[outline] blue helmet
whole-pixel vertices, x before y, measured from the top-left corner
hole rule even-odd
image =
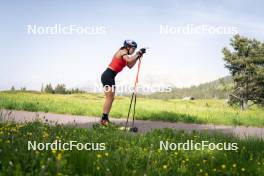
[[[128,47],[137,48],[137,43],[135,41],[131,40],[125,40],[124,43],[124,47]]]

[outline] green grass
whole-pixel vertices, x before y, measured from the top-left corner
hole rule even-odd
[[[212,100],[214,99],[202,100],[187,101],[172,99],[174,100],[164,100],[141,98],[137,98],[137,104],[136,119],[151,120],[156,120],[176,122],[178,121],[190,123],[211,123],[216,124],[239,125],[264,126],[264,109],[253,106],[248,111],[242,111],[239,109],[230,107],[222,100]],[[104,99],[104,94],[79,94],[63,95],[45,94],[30,92],[0,92],[0,108],[33,111],[38,111],[78,115],[101,116]],[[128,109],[130,101],[130,97],[116,97],[111,112],[111,116],[116,118],[125,117],[127,116]]]
[[[162,130],[157,130],[144,134],[136,134],[120,131],[113,129],[85,129],[61,126],[51,126],[38,122],[23,124],[16,124],[4,122],[0,124],[0,175],[110,175],[118,176],[123,175],[199,175],[264,175],[264,141],[259,139],[239,139],[221,134],[215,133],[205,133],[192,132],[191,134],[182,132],[176,132],[168,129]],[[102,151],[72,150],[40,150],[27,150],[27,141],[46,142],[52,142],[56,140],[60,140],[64,143],[71,141],[76,141],[82,143],[92,142],[105,143],[106,150]],[[214,143],[237,143],[239,149],[235,151],[201,150],[190,150],[186,151],[180,150],[159,150],[159,141],[167,141],[175,143],[185,142],[188,140],[194,140],[194,142],[208,141]]]

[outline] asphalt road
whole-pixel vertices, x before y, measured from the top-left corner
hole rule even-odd
[[[153,129],[169,128],[177,130],[183,130],[189,132],[194,131],[192,130],[199,131],[206,131],[210,132],[217,131],[226,134],[230,134],[237,137],[242,138],[253,137],[260,138],[264,139],[264,128],[253,127],[239,126],[218,125],[208,124],[196,124],[177,122],[149,121],[151,120],[135,120],[135,126],[138,127],[140,133],[151,131]],[[58,114],[39,112],[33,112],[10,110],[2,109],[1,112],[5,120],[13,121],[18,122],[35,121],[36,119],[53,124],[57,123],[60,124],[71,125],[75,125],[78,127],[87,128],[91,128],[94,123],[98,123],[101,119],[98,117],[79,116],[64,114]],[[124,118],[120,119],[112,118],[110,119],[113,123],[124,126],[127,119]],[[129,121],[129,125],[131,125],[131,121]]]

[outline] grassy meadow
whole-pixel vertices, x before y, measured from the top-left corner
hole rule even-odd
[[[238,108],[229,107],[227,103],[223,100],[210,99],[206,99],[187,101],[177,99],[165,100],[142,98],[137,99],[136,119],[149,120],[156,120],[176,122],[199,123],[207,123],[218,124],[235,125],[258,126],[264,126],[264,109],[259,107],[253,106],[248,110],[242,111]],[[46,94],[34,92],[7,91],[9,92],[0,92],[0,108],[31,111],[53,112],[54,113],[79,115],[96,116],[101,116],[103,101],[104,103],[104,94],[70,94],[66,95],[54,94]],[[111,112],[111,116],[117,118],[126,117],[130,101],[130,97],[123,97],[116,97]]]
[[[177,132],[167,129],[161,130],[157,130],[144,134],[137,134],[111,129],[88,129],[60,126],[51,126],[38,122],[22,124],[18,124],[2,122],[0,125],[0,175],[103,175],[115,176],[128,175],[199,175],[203,176],[214,175],[264,175],[264,141],[259,139],[239,139],[222,134],[205,132],[201,133],[195,132],[191,133]],[[188,140],[192,140],[196,143],[203,141],[209,141],[213,143],[237,143],[238,150],[233,151],[215,150],[190,150],[186,151],[182,150],[161,150],[159,141],[168,141],[172,143],[186,142]],[[101,142],[105,143],[105,150],[79,150],[75,149],[71,150],[28,150],[28,141],[35,141],[38,143],[54,142],[56,140],[65,143],[72,141],[76,141],[84,144],[88,142],[100,143]]]
[[[190,176],[197,175],[201,176],[222,175],[243,175],[247,176],[264,175],[264,139],[252,138],[240,139],[229,135],[206,131],[189,133],[181,131],[174,131],[170,129],[156,130],[141,134],[127,132],[114,129],[87,129],[37,122],[19,123],[5,122],[4,114],[0,113],[0,175],[92,175],[105,175],[110,176],[135,175],[185,175]],[[192,123],[210,123],[221,124],[263,126],[264,122],[263,114],[264,110],[255,106],[245,112],[238,109],[229,107],[223,100],[197,100],[191,101],[175,100],[164,100],[139,98],[137,102],[137,111],[136,118],[141,119],[170,121],[174,122],[178,121]],[[104,98],[104,94],[71,94],[67,95],[51,94],[43,94],[36,92],[14,92],[0,92],[0,108],[31,111],[38,111],[77,115],[100,116]],[[203,150],[160,150],[160,141],[172,143],[183,143],[190,140],[197,144],[206,141],[213,143],[237,143],[237,150]],[[105,150],[76,150],[51,149],[41,150],[28,150],[28,141],[36,141],[36,143],[52,143],[58,141],[65,144],[74,141],[81,143],[105,143]],[[127,116],[130,97],[116,97],[111,116],[118,118]]]

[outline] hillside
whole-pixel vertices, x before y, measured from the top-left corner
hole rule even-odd
[[[148,95],[147,96],[147,97],[152,98],[164,99],[181,98],[179,99],[186,97],[193,97],[196,99],[206,99],[210,98],[225,99],[228,97],[228,89],[229,91],[233,84],[232,78],[231,76],[228,76],[206,83],[201,84],[197,86],[192,86],[188,88],[173,88],[172,92],[166,93],[155,93]]]

